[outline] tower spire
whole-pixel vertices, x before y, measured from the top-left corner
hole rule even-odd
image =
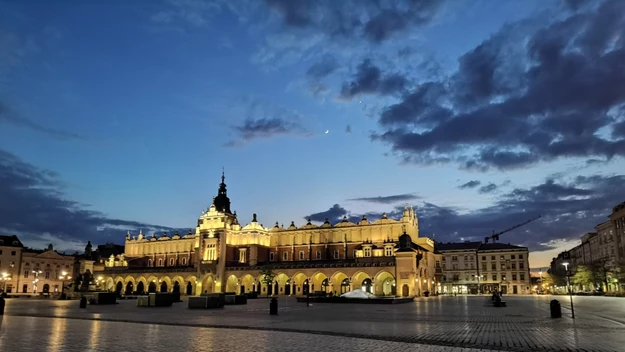
[[[213,203],[218,211],[222,211],[226,213],[231,214],[230,205],[230,200],[227,195],[227,187],[225,183],[225,172],[223,166],[222,168],[221,183],[219,184],[218,193],[216,197],[214,198]]]
[[[222,177],[221,175],[222,184],[225,183],[225,170],[223,166],[222,167]]]

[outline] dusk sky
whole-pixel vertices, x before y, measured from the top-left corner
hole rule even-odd
[[[423,235],[442,241],[477,240],[541,214],[543,218],[502,236],[501,241],[530,247],[532,267],[546,266],[558,252],[576,245],[580,236],[607,219],[612,207],[625,200],[625,1],[543,0],[411,1],[307,0],[28,1],[0,0],[0,233],[18,235],[27,246],[42,247],[51,242],[59,249],[82,249],[86,243],[123,242],[126,231],[189,231],[216,194],[224,166],[228,193],[242,224],[250,221],[254,212],[266,227],[278,223],[304,225],[307,215],[318,221],[367,216],[371,220],[385,211],[394,216],[407,204],[415,206]]]

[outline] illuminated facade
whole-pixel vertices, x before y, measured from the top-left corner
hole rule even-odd
[[[389,219],[384,213],[379,220],[370,223],[365,216],[356,224],[345,219],[333,225],[327,220],[320,226],[312,224],[310,220],[302,227],[297,227],[293,221],[287,228],[276,223],[272,228],[263,227],[254,214],[250,223],[242,227],[235,212],[231,212],[224,175],[217,194],[209,208],[200,215],[194,233],[161,237],[127,234],[124,254],[110,256],[101,269],[95,268],[95,276],[109,289],[127,294],[146,292],[178,291],[184,294],[223,292],[254,292],[276,295],[299,295],[321,291],[336,294],[360,288],[380,296],[418,296],[427,291],[436,292],[437,283],[436,262],[439,255],[434,254],[434,241],[419,236],[419,224],[414,209],[406,207],[400,220]],[[270,267],[275,277],[270,284],[264,284],[262,271]]]

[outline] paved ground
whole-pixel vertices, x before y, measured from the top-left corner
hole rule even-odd
[[[549,296],[529,297],[506,297],[508,308],[493,308],[488,297],[434,297],[417,299],[414,303],[397,305],[372,305],[316,304],[310,307],[288,298],[280,298],[280,316],[268,316],[268,299],[250,300],[246,306],[229,306],[220,310],[188,310],[184,302],[165,308],[136,308],[136,301],[122,301],[116,306],[90,306],[86,309],[78,309],[78,301],[45,301],[20,299],[8,300],[0,338],[0,351],[3,343],[14,343],[17,338],[3,330],[12,328],[14,318],[15,325],[36,324],[20,320],[17,316],[60,317],[68,318],[66,325],[76,324],[77,331],[86,330],[85,335],[92,335],[87,325],[102,324],[99,331],[106,331],[102,338],[123,324],[109,325],[108,321],[144,323],[144,329],[116,329],[147,332],[157,329],[182,329],[181,334],[211,334],[217,339],[242,336],[244,340],[259,336],[270,341],[281,341],[268,347],[274,350],[302,349],[298,341],[332,340],[340,346],[362,343],[377,349],[404,350],[412,346],[405,343],[435,345],[437,351],[444,350],[442,346],[514,351],[622,351],[625,344],[625,324],[621,323],[625,309],[625,299],[598,297],[575,297],[577,319],[572,320],[567,309],[562,319],[549,319]],[[42,330],[49,329],[52,319],[35,319]],[[565,309],[568,304],[568,297],[558,297]],[[221,334],[217,327],[229,329],[227,334]],[[207,350],[213,350],[223,342],[218,342]],[[120,334],[111,334],[111,338],[119,340]],[[393,346],[379,345],[392,342]],[[84,319],[89,322],[81,322],[74,319]],[[138,335],[133,341],[142,338]],[[299,332],[309,333],[292,335]]]

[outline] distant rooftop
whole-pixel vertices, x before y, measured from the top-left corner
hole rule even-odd
[[[17,236],[13,235],[7,236],[9,235],[0,235],[0,246],[17,247],[24,247],[20,240],[19,240]]]

